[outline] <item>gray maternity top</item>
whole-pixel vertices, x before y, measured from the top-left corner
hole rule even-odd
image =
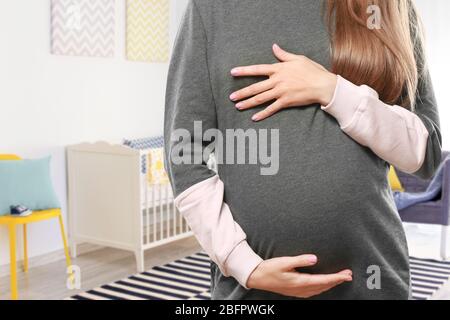
[[[250,117],[265,106],[242,112],[236,110],[228,95],[261,79],[256,77],[232,78],[230,70],[237,66],[274,63],[278,62],[272,52],[272,44],[276,43],[288,51],[306,56],[329,68],[330,41],[322,16],[321,0],[191,0],[178,33],[171,62],[167,85],[165,124],[165,144],[167,156],[175,145],[169,138],[174,129],[186,129],[193,135],[194,121],[202,121],[202,131],[216,127],[223,132],[227,129],[279,129],[279,169],[276,175],[261,175],[260,166],[252,164],[219,164],[218,172],[225,185],[225,201],[229,206],[235,220],[247,234],[247,241],[254,251],[264,259],[313,253],[320,259],[316,266],[298,270],[311,273],[332,273],[348,268],[352,269],[354,276],[353,282],[341,285],[312,299],[408,299],[410,292],[410,277],[407,245],[402,224],[395,206],[387,177],[389,165],[367,148],[360,145],[342,131],[334,118],[315,105],[287,109],[261,122],[254,123]],[[432,175],[440,161],[441,141],[437,108],[431,82],[427,73],[420,84],[416,112],[429,130],[427,154],[423,166],[416,174],[424,178]],[[214,262],[211,266],[212,278],[212,299],[290,299],[284,296],[255,289],[246,290],[232,277],[224,277]],[[176,164],[166,159],[166,165],[176,196],[190,187],[215,175],[205,164]],[[369,287],[366,282],[372,283],[370,265],[380,269],[380,289]]]

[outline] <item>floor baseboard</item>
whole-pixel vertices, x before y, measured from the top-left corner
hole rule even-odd
[[[29,269],[39,266],[41,266],[63,260],[65,260],[65,254],[63,249],[51,252],[41,255],[30,258],[28,262],[29,266]],[[84,243],[77,245],[77,254],[79,255],[98,250],[103,248],[103,247],[87,243]],[[8,276],[10,273],[10,264],[0,266],[0,277]],[[21,260],[17,260],[17,264],[18,268],[22,268],[23,262],[22,258]]]

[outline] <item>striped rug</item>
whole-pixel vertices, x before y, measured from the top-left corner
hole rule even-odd
[[[413,299],[418,300],[426,300],[432,297],[450,278],[450,261],[440,261],[410,257],[410,268],[412,287]]]
[[[125,279],[112,283],[72,296],[67,300],[207,300],[211,299],[210,288],[210,259],[203,251],[161,266],[157,266],[145,272],[131,276]],[[432,297],[450,277],[450,263],[411,257],[410,261],[413,296],[415,300],[425,300]]]

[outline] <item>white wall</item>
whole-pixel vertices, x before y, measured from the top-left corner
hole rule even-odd
[[[0,0],[0,153],[16,153],[24,157],[36,157],[52,154],[52,172],[56,190],[66,213],[66,184],[64,147],[69,144],[102,139],[119,143],[123,137],[143,137],[162,133],[164,92],[168,64],[148,64],[125,61],[125,0],[116,0],[117,8],[116,40],[117,44],[116,58],[111,59],[52,56],[49,52],[50,40],[50,0]],[[29,251],[30,257],[57,250],[62,248],[56,222],[47,222],[30,226]],[[171,11],[171,37],[173,41],[186,0],[173,0]],[[7,233],[2,227],[0,233],[0,265],[9,263]]]
[[[123,137],[140,137],[162,133],[164,95],[167,64],[148,64],[129,62],[124,59],[125,0],[114,0],[117,4],[117,57],[113,59],[62,57],[49,55],[50,35],[49,0],[0,0],[0,153],[11,152],[27,157],[36,157],[53,154],[52,172],[56,189],[66,213],[66,188],[64,146],[74,143],[102,139],[119,142]],[[417,0],[428,31],[430,63],[440,107],[445,147],[450,150],[450,110],[447,106],[450,96],[447,86],[450,70],[448,60],[450,56],[448,33],[450,25],[445,16],[450,10],[450,0]],[[62,248],[56,223],[49,222],[30,226],[30,256],[35,256]],[[171,37],[175,36],[177,25],[187,0],[172,0],[172,12]],[[9,263],[6,232],[2,229],[0,233],[0,265]]]
[[[441,120],[441,128],[443,135],[443,146],[445,150],[450,150],[450,88],[449,84],[450,66],[450,22],[447,17],[450,11],[450,1],[446,0],[416,0],[417,5],[423,20],[426,29],[427,51],[431,74],[432,74],[434,87],[438,101]]]

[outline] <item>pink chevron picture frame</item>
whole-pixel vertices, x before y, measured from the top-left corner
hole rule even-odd
[[[51,53],[57,55],[77,56],[100,57],[113,57],[115,54],[115,0],[51,0]]]

